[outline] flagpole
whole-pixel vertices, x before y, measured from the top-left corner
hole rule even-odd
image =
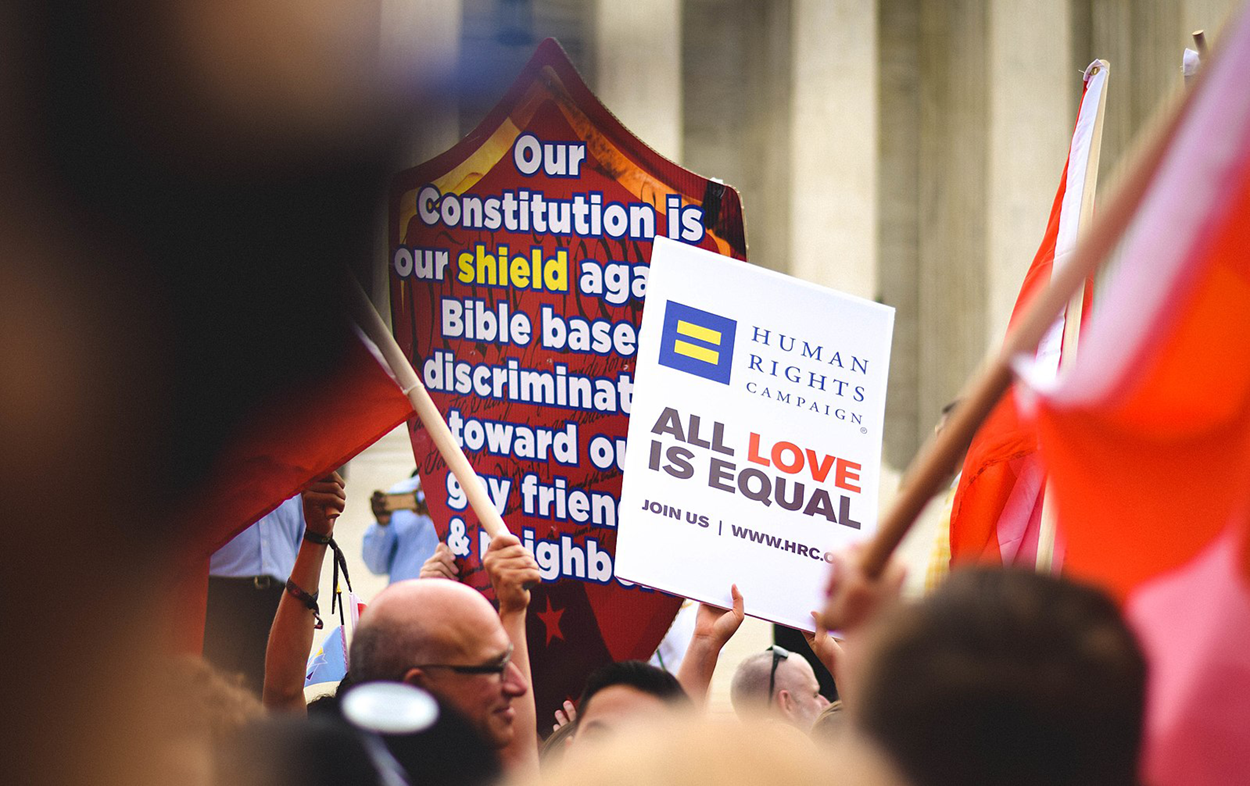
[[[1078,218],[1078,240],[1082,231],[1087,231],[1093,221],[1095,194],[1097,186],[1107,93],[1105,83],[1100,91],[1083,182],[1082,197]],[[1055,565],[1055,549],[1057,534],[1057,523],[1049,479],[1043,491],[1038,544],[1036,558],[1036,569],[1040,572],[1053,572]],[[1068,302],[1064,317],[1064,327],[1059,364],[1060,372],[1074,361],[1077,356],[1084,305],[1086,286],[1082,285]],[[1109,62],[1100,60],[1089,76],[1094,79],[1100,71],[1109,75]]]
[[[1029,307],[998,353],[990,355],[965,385],[960,404],[952,411],[947,427],[928,441],[907,471],[901,492],[883,517],[876,535],[868,542],[860,557],[860,568],[868,577],[879,577],[893,553],[931,497],[941,489],[979,427],[1012,382],[1011,360],[1018,354],[1033,352],[1064,306],[1109,255],[1134,216],[1167,149],[1204,80],[1201,75],[1193,89],[1187,91],[1179,104],[1163,115],[1152,132],[1145,135],[1126,174],[1087,235],[1079,239],[1070,264],[1055,273],[1049,286]],[[822,620],[830,628],[840,627],[834,613],[837,604],[832,597]]]
[[[484,484],[471,465],[421,381],[411,363],[397,343],[359,283],[353,278],[351,312],[357,324],[365,334],[378,348],[402,390],[407,395],[423,426],[430,434],[436,447],[464,492],[482,528],[492,538],[508,531]]]

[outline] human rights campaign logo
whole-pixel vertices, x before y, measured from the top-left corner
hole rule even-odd
[[[673,301],[667,301],[658,362],[662,365],[727,385],[729,385],[736,328],[736,321]]]

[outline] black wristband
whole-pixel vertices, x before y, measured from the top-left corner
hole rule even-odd
[[[303,536],[303,539],[319,545],[328,545],[332,543],[332,537],[328,535],[323,535],[319,533],[312,532],[311,530],[305,529]]]
[[[345,556],[341,549],[332,536],[314,532],[305,528],[303,539],[318,545],[327,546],[333,553],[334,566],[333,585],[334,594],[332,596],[331,613],[335,612],[337,604],[341,621],[345,626],[345,622],[340,595],[339,574],[341,570],[349,592],[352,590]],[[319,616],[317,629],[322,627]],[[303,598],[297,593],[292,592],[298,597]]]
[[[310,594],[296,584],[290,579],[288,579],[285,586],[286,591],[303,603],[308,608],[313,611],[315,620],[314,629],[321,630],[324,625],[319,613],[319,608],[317,600],[319,593]]]

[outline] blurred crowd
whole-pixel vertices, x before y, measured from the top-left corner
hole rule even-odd
[[[774,646],[737,664],[733,682],[734,722],[704,718],[709,681],[722,649],[744,618],[738,592],[732,609],[701,607],[678,674],[637,662],[607,664],[555,718],[536,718],[523,622],[538,567],[513,535],[495,537],[484,560],[498,604],[455,581],[456,566],[445,546],[373,599],[354,630],[349,671],[333,696],[307,705],[303,689],[306,662],[324,601],[314,596],[344,492],[341,477],[320,479],[298,501],[305,527],[289,574],[275,576],[260,689],[201,661],[168,659],[156,621],[177,600],[167,575],[188,538],[186,502],[203,493],[212,460],[258,402],[331,366],[341,349],[325,315],[337,309],[345,264],[368,284],[376,199],[401,136],[421,127],[419,92],[401,90],[378,70],[378,3],[313,0],[304,2],[19,0],[0,7],[0,161],[6,208],[0,215],[7,262],[0,270],[0,340],[7,371],[0,383],[0,470],[15,493],[6,496],[9,620],[7,717],[13,724],[3,770],[20,783],[342,784],[631,783],[1134,784],[1142,727],[1144,662],[1114,603],[1094,590],[1059,579],[1012,571],[962,570],[920,603],[901,601],[899,568],[868,577],[851,552],[838,560],[810,647],[836,677],[840,700],[828,705],[806,660]]]
[[[705,714],[711,676],[722,650],[743,621],[743,596],[733,587],[733,609],[700,605],[691,639],[676,675],[638,660],[610,663],[590,674],[581,693],[551,718],[535,717],[524,621],[539,567],[513,534],[494,537],[483,561],[497,599],[495,606],[456,579],[457,567],[446,545],[439,545],[415,578],[394,582],[375,598],[360,618],[350,645],[349,671],[332,694],[305,703],[304,669],[319,605],[301,586],[314,586],[345,497],[341,476],[315,482],[301,497],[307,530],[267,640],[262,699],[200,660],[172,663],[165,688],[177,699],[167,738],[169,778],[195,784],[343,784],[642,783],[705,784],[770,782],[880,784],[1135,784],[1142,734],[1146,664],[1115,603],[1093,588],[1027,571],[982,568],[954,571],[940,588],[916,603],[901,600],[902,568],[893,563],[878,578],[864,574],[855,549],[839,555],[833,566],[828,607],[818,615],[807,643],[836,679],[839,701],[827,702],[808,661],[776,645],[742,660],[734,669],[731,694],[736,720],[710,719]],[[837,622],[841,639],[827,633],[827,621]]]

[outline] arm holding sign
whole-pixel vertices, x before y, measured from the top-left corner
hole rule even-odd
[[[282,595],[269,636],[265,659],[265,676],[261,700],[267,709],[302,713],[307,710],[304,695],[305,670],[312,643],[317,616],[306,600],[301,600],[291,586],[313,598],[319,585],[321,570],[327,546],[305,538],[301,543],[286,592]],[[331,536],[337,517],[342,513],[345,503],[344,481],[337,472],[314,483],[301,495],[307,532],[322,536]]]
[[[853,701],[854,681],[857,640],[869,622],[899,601],[906,571],[897,559],[891,559],[878,576],[870,576],[863,566],[863,545],[857,545],[835,554],[827,587],[828,601],[822,613],[816,615],[816,635],[809,637],[809,644],[834,676],[839,693],[847,703]],[[846,651],[830,636],[824,635],[829,627],[835,627],[848,637]]]
[[[809,646],[818,659],[826,668],[834,678],[835,685],[841,681],[843,654],[843,645],[826,630],[821,623],[818,613],[814,611],[810,613],[815,621],[815,632],[811,633],[804,631],[803,634]]]
[[[735,583],[731,588],[732,609],[727,610],[701,603],[696,618],[694,633],[676,678],[697,706],[705,704],[710,683],[721,650],[738,629],[744,618],[744,600]]]
[[[489,577],[498,601],[500,620],[513,646],[512,662],[517,666],[530,689],[515,701],[514,735],[511,743],[502,752],[502,758],[509,769],[520,767],[530,769],[536,774],[538,765],[538,749],[537,720],[526,632],[526,619],[530,596],[527,587],[538,583],[541,578],[538,566],[533,557],[521,544],[518,538],[509,532],[494,536],[483,560],[483,566]],[[445,544],[440,544],[438,549],[446,549]],[[446,550],[446,557],[450,560],[450,551]],[[437,553],[427,564],[439,557]]]
[[[891,558],[879,575],[870,575],[865,569],[863,563],[864,545],[858,544],[834,555],[826,591],[828,598],[825,608],[816,621],[826,629],[837,629],[849,634],[854,629],[861,626],[883,608],[898,601],[906,574],[903,564]]]

